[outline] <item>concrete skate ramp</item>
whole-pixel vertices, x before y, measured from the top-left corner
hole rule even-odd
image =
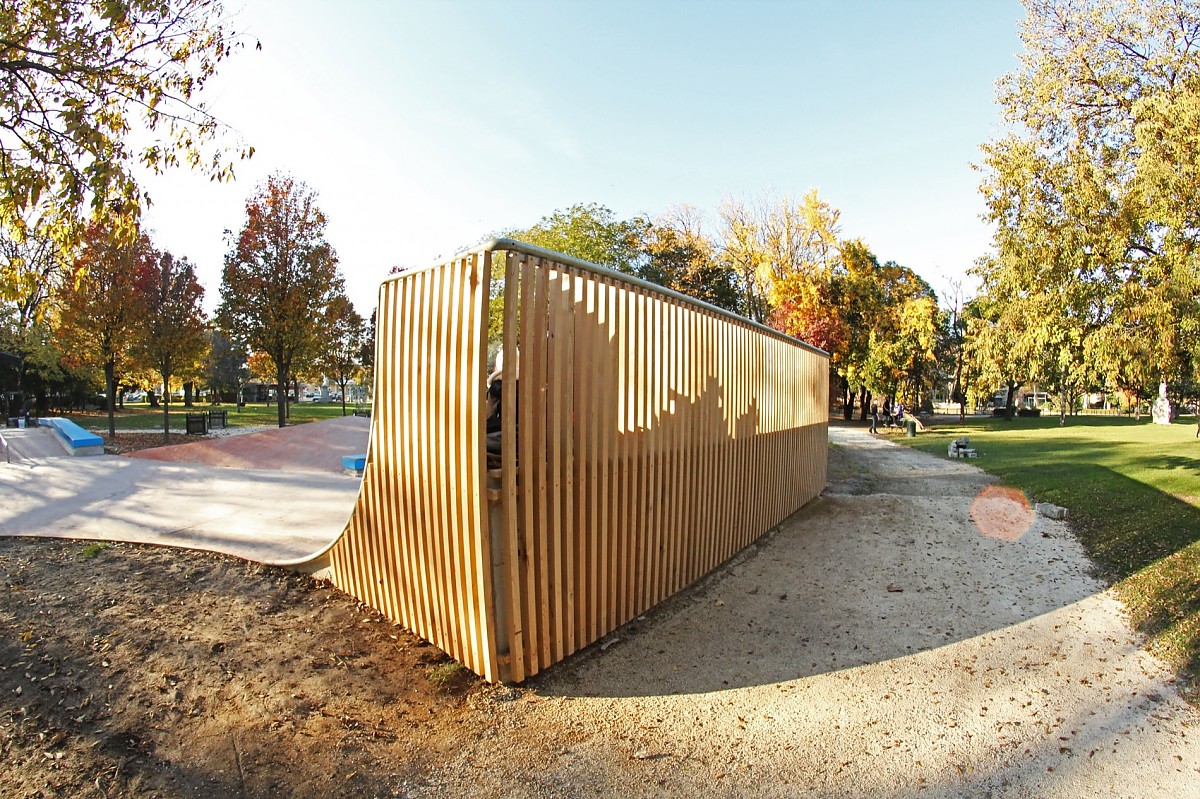
[[[148,450],[135,457],[106,455],[75,459],[64,454],[0,463],[0,535],[69,538],[142,543],[214,551],[269,564],[283,564],[307,558],[323,550],[343,533],[362,482],[341,469],[341,455],[366,452],[370,420],[347,418]]]
[[[10,428],[0,429],[0,462],[17,463],[67,455],[66,450],[49,427],[36,427],[32,428],[14,429]]]

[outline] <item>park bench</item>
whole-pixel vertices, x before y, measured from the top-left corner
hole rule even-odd
[[[70,420],[62,417],[44,417],[39,420],[41,425],[51,428],[56,438],[67,453],[73,456],[103,454],[103,440],[100,436],[84,429]]]

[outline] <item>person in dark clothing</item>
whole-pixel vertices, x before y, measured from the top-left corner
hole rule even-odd
[[[502,381],[499,379],[494,379],[488,387],[487,396],[488,415],[486,425],[486,433],[498,432],[501,428],[501,411]]]
[[[871,420],[870,433],[875,434],[878,432],[879,416],[879,409],[877,404],[873,404],[871,410]]]

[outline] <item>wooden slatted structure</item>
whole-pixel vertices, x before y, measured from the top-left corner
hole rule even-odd
[[[400,275],[382,284],[377,319],[376,383],[371,442],[358,504],[342,537],[316,562],[336,584],[437,645],[487,680],[520,682],[585,647],[712,570],[820,493],[826,478],[828,356],[821,351],[710,306],[567,256],[501,239],[436,268]],[[500,450],[489,471],[485,446],[488,321],[490,309],[502,308],[503,359]]]

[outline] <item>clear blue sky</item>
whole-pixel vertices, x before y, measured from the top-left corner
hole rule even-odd
[[[147,221],[157,244],[198,264],[210,309],[217,303],[225,230],[241,228],[246,196],[270,171],[285,170],[317,191],[352,299],[364,315],[374,306],[378,284],[392,265],[424,266],[506,228],[529,226],[545,215],[575,203],[600,202],[623,218],[689,203],[707,214],[715,232],[721,199],[799,198],[812,187],[841,212],[843,235],[862,238],[882,261],[895,260],[927,278],[940,293],[990,246],[978,189],[979,145],[1001,130],[993,84],[1017,65],[1017,22],[1024,16],[1018,0],[861,0],[853,2],[606,0],[356,2],[345,0],[226,0],[235,27],[246,32],[251,45],[228,61],[205,95],[214,113],[257,149],[253,159],[239,165],[237,182],[222,186],[179,172],[147,182],[154,204]]]

